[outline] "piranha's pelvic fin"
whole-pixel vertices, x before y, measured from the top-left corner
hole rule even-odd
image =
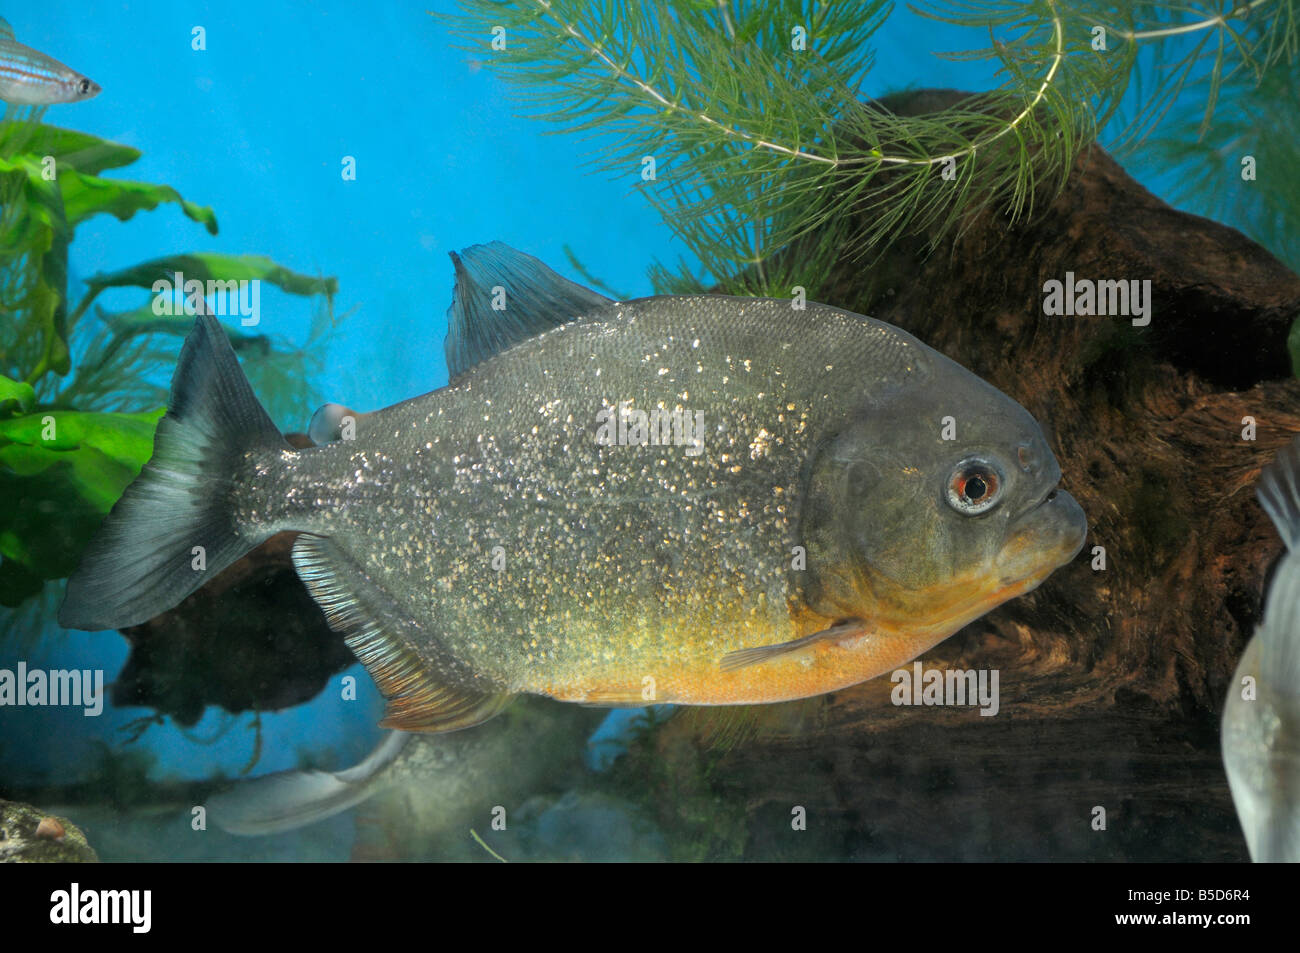
[[[455,268],[454,300],[448,311],[448,332],[445,342],[447,365],[452,382],[477,364],[528,339],[611,304],[611,300],[558,275],[539,260],[498,241],[483,245],[475,245],[451,255]]]
[[[153,456],[126,490],[87,547],[79,567],[70,578],[58,620],[63,627],[91,630],[117,628],[138,624],[168,610],[266,538],[266,533],[235,525],[231,478],[244,454],[251,450],[292,450],[254,396],[221,325],[209,315],[200,315],[184,346],[172,382],[169,407],[156,428]]]
[[[342,772],[290,770],[242,781],[208,799],[206,805],[213,820],[227,832],[242,835],[265,835],[290,830],[323,820],[368,799],[386,786],[383,771],[395,760],[412,736],[407,733],[394,731],[360,763]]]
[[[788,642],[756,647],[730,652],[719,661],[719,668],[726,672],[734,671],[778,657],[799,651],[819,642],[834,641],[866,635],[862,622],[855,620],[849,620],[837,623],[828,628]]]
[[[292,554],[296,569],[333,629],[344,634],[346,643],[372,676],[388,704],[382,727],[409,731],[440,732],[470,727],[492,718],[507,705],[514,695],[469,687],[475,676],[447,650],[397,610],[395,601],[360,565],[327,538],[302,534],[295,543]]]

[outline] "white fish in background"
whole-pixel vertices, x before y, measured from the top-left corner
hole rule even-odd
[[[0,17],[0,99],[17,106],[27,105],[42,106],[80,101],[96,96],[102,90],[98,84],[47,55],[18,42],[10,25]]]
[[[1275,462],[1264,469],[1256,493],[1289,550],[1276,570],[1267,598],[1263,618],[1237,667],[1225,705],[1221,737],[1223,756],[1232,795],[1252,859],[1257,862],[1300,862],[1300,439],[1281,452]],[[1243,698],[1245,677],[1254,678],[1254,698]]]

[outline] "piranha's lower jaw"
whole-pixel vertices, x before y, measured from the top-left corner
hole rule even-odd
[[[1017,595],[1032,590],[1058,568],[1072,560],[1083,546],[1087,532],[1086,517],[1078,503],[1068,492],[1058,489],[1049,494],[1043,501],[1017,518],[1012,524],[1006,542],[996,558],[994,568],[1001,587],[1015,587]]]
[[[1004,545],[991,565],[954,580],[943,588],[926,591],[925,612],[919,605],[914,608],[911,625],[900,621],[899,631],[909,630],[915,639],[929,647],[1002,604],[1035,589],[1058,568],[1071,561],[1083,546],[1087,530],[1086,519],[1081,508],[1071,495],[1057,489],[1014,521]],[[926,618],[926,623],[917,624],[917,618]]]

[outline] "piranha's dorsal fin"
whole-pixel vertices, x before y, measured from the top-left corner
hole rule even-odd
[[[607,298],[560,276],[536,258],[497,241],[484,245],[475,245],[451,255],[455,268],[455,285],[452,304],[447,313],[449,328],[445,346],[449,374],[452,382],[476,365],[530,338],[613,303]],[[502,288],[504,296],[493,291]]]
[[[368,671],[388,703],[382,727],[406,731],[439,732],[471,727],[497,715],[514,696],[466,686],[462,683],[474,676],[434,639],[395,610],[394,600],[345,552],[329,539],[303,534],[296,540],[292,554],[296,569],[333,629],[344,634],[346,643]]]

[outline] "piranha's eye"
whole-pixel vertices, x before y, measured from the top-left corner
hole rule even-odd
[[[89,78],[83,78],[80,82],[78,87],[80,94],[87,94],[90,90],[91,84]]]
[[[949,504],[960,513],[967,515],[978,515],[991,509],[1001,500],[1003,480],[1000,470],[988,460],[978,457],[970,457],[958,464],[949,478],[947,494]]]

